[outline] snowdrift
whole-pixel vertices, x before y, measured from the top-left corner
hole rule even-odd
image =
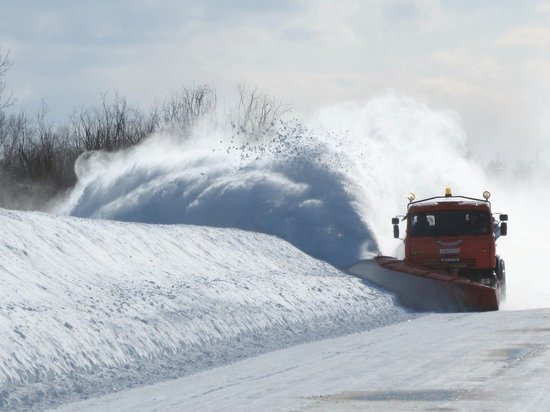
[[[371,328],[404,319],[411,316],[394,304],[390,296],[371,288],[325,263],[309,257],[288,243],[273,236],[238,230],[176,225],[152,225],[93,220],[0,210],[0,406],[5,409],[51,406],[63,401],[174,377],[304,341]]]

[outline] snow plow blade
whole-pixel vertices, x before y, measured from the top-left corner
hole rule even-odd
[[[407,264],[403,261],[390,257],[380,256],[371,260],[362,260],[348,269],[349,273],[373,283],[394,293],[401,304],[415,310],[424,311],[449,312],[478,311],[493,311],[499,309],[499,299],[497,289],[470,280],[462,277],[454,276],[445,272],[420,267]]]

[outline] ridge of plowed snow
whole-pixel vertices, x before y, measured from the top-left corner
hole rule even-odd
[[[176,225],[152,225],[93,220],[0,210],[0,407],[7,408],[50,406],[62,401],[173,377],[303,341],[371,328],[401,320],[411,315],[394,305],[391,296],[370,287],[327,264],[309,257],[285,241],[272,236],[239,230]]]

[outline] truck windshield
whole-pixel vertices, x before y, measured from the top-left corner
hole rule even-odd
[[[428,212],[409,214],[408,219],[409,236],[449,236],[472,235],[485,235],[491,232],[491,224],[490,213],[477,211],[468,211],[442,211]]]

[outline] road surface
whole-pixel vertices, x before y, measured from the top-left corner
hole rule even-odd
[[[430,314],[416,319],[367,332],[292,347],[178,379],[63,406],[62,410],[88,411],[105,410],[132,411],[235,410],[248,411],[284,410],[288,411],[411,410],[447,411],[454,410],[550,410],[550,308],[538,310],[456,314]]]

